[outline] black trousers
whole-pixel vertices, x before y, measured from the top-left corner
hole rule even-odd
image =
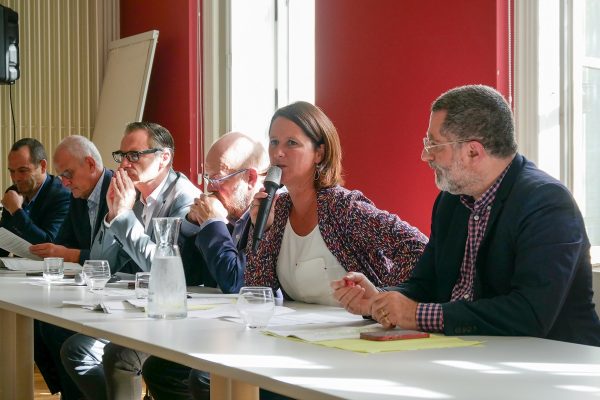
[[[208,373],[190,368],[179,364],[156,357],[150,356],[145,362],[142,369],[142,375],[147,386],[152,396],[156,400],[210,400],[210,378]],[[261,389],[260,390],[260,400],[289,400],[291,398]]]

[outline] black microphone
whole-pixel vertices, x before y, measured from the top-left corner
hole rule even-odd
[[[262,240],[265,227],[272,205],[275,193],[279,189],[282,171],[280,167],[276,166],[271,166],[267,172],[267,175],[264,182],[265,191],[269,197],[262,199],[260,205],[257,216],[253,234],[253,251],[256,252],[260,240]]]

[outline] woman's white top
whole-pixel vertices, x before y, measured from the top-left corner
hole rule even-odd
[[[321,235],[318,225],[306,236],[300,236],[295,233],[288,219],[285,229],[277,262],[276,274],[283,290],[293,299],[302,302],[336,306],[341,306],[333,297],[329,281],[341,279],[345,275],[346,271],[327,247]]]

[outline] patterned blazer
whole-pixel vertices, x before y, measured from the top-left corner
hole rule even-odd
[[[396,215],[377,209],[371,201],[358,191],[351,191],[339,186],[318,190],[317,195],[317,209],[319,230],[327,247],[345,270],[364,273],[376,286],[384,286],[405,281],[408,277],[423,251],[428,239],[416,228],[403,221]],[[281,286],[276,275],[277,261],[285,228],[292,204],[288,193],[282,193],[276,201],[273,224],[265,234],[256,252],[252,252],[252,232],[250,232],[246,251],[248,260],[245,273],[245,281],[247,286],[269,286],[276,290]]]

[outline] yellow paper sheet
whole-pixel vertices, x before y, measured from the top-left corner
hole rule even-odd
[[[328,347],[357,352],[366,353],[372,353],[398,351],[419,350],[466,347],[479,345],[483,343],[482,341],[466,340],[456,337],[431,334],[429,338],[412,339],[388,341],[375,341],[360,339],[343,339],[320,341],[307,341],[294,337],[287,337],[276,335],[272,335],[274,336],[296,341],[315,344]],[[269,334],[267,331],[263,333]]]
[[[472,346],[481,344],[481,341],[476,341],[466,340],[456,337],[450,337],[442,335],[430,335],[430,338],[384,341],[375,341],[359,339],[345,339],[314,342],[313,343],[328,347],[337,348],[356,352],[373,353],[395,351],[420,350],[446,348],[452,348]]]

